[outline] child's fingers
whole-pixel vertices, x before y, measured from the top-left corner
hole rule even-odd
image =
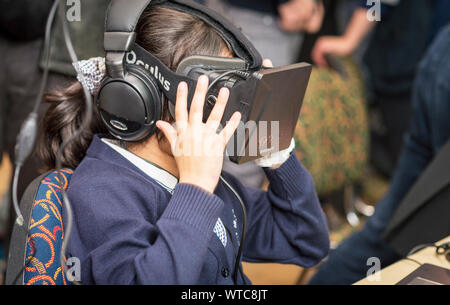
[[[206,123],[207,127],[213,129],[211,130],[217,131],[221,121],[228,101],[229,95],[229,90],[226,88],[222,88],[219,93],[218,98],[214,106]]]
[[[185,82],[181,82],[178,86],[176,101],[175,106],[175,118],[176,122],[187,122],[188,120],[187,102],[188,94],[188,90],[187,85]]]
[[[196,89],[189,112],[189,123],[200,123],[202,122],[203,114],[203,109],[209,81],[208,77],[204,75],[203,75],[199,77],[197,84]]]
[[[224,145],[226,145],[236,130],[239,125],[241,118],[241,113],[237,112],[235,112],[224,128],[221,132],[220,134],[222,137],[224,141]]]
[[[175,144],[176,143],[177,135],[177,130],[169,123],[165,121],[160,121],[162,120],[156,122],[156,124],[157,128],[162,131],[164,135],[169,142],[171,146]]]

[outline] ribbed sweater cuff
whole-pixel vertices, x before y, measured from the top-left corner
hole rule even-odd
[[[193,185],[180,183],[175,188],[171,199],[161,218],[180,220],[193,226],[205,234],[211,234],[219,216],[221,214],[224,204],[222,200],[214,194],[210,194]]]
[[[296,196],[304,193],[306,186],[310,185],[312,179],[309,173],[298,160],[294,152],[293,152],[289,158],[279,168],[275,169],[266,168],[264,169],[268,178],[270,182],[270,186],[275,193],[283,198],[287,198],[291,196]]]

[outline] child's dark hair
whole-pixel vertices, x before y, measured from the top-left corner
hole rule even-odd
[[[201,20],[194,16],[157,5],[148,7],[141,17],[136,28],[136,42],[159,59],[171,69],[175,70],[179,63],[184,57],[192,55],[219,55],[228,49],[226,43],[214,29]],[[43,119],[42,130],[37,149],[37,153],[45,165],[44,171],[55,168],[55,160],[57,152],[62,143],[70,137],[80,127],[85,109],[85,102],[82,87],[79,81],[64,89],[52,91],[45,95],[44,102],[50,105]],[[62,167],[76,168],[83,158],[95,134],[104,134],[108,133],[95,108],[92,121],[89,130],[85,130],[78,138],[67,145],[63,154]],[[168,121],[172,120],[168,111],[166,99],[162,119]]]

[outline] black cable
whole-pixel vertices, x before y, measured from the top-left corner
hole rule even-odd
[[[65,262],[65,254],[68,242],[71,234],[73,222],[73,216],[70,201],[64,188],[62,174],[61,175],[62,166],[61,162],[64,151],[67,145],[81,135],[82,132],[89,129],[92,120],[93,112],[92,96],[91,95],[85,81],[84,76],[76,66],[76,71],[82,86],[85,98],[85,106],[86,106],[84,119],[79,128],[67,139],[62,143],[57,153],[55,165],[63,198],[63,202],[67,215],[67,227],[63,241],[60,254],[60,260],[64,270],[64,272],[67,276],[67,266]],[[63,31],[63,35],[66,48],[72,62],[77,64],[78,60],[75,52],[70,35],[68,24],[65,15],[64,4],[64,0],[60,0],[61,2],[59,8],[59,17]],[[73,281],[74,284],[80,284],[76,281]]]
[[[411,249],[406,255],[403,259],[404,260],[408,260],[416,263],[421,266],[423,265],[423,264],[416,260],[409,257],[412,255],[423,249],[430,247],[435,247],[435,244],[429,243],[426,244],[424,244],[418,245]]]
[[[242,77],[248,77],[249,75],[248,73],[240,70],[229,70],[221,74],[210,83],[208,87],[207,92],[209,92],[212,87],[219,81],[226,76],[233,74],[236,74]]]
[[[450,250],[450,242],[447,242],[440,245],[436,245],[435,243],[430,243],[422,244],[418,245],[411,249],[405,257],[404,259],[407,260],[413,261],[419,264],[419,265],[423,265],[422,264],[416,260],[409,257],[410,256],[426,248],[431,247],[436,248],[436,254],[438,255],[442,255],[446,253],[446,252]]]
[[[431,243],[421,244],[416,246],[412,249],[410,250],[406,256],[407,257],[416,253],[421,250],[429,247],[433,247],[436,248],[436,254],[442,255],[443,254],[448,250],[450,250],[450,242],[446,242],[437,246],[435,243]]]
[[[38,113],[39,109],[46,87],[48,79],[49,71],[50,52],[51,36],[51,30],[54,19],[56,14],[56,10],[58,6],[58,2],[59,1],[55,0],[50,11],[49,18],[46,24],[44,43],[45,68],[43,72],[41,83],[38,95],[36,99],[33,111],[34,113]]]
[[[420,266],[424,265],[423,264],[416,260],[408,257],[406,257],[402,260],[408,260],[416,263]]]
[[[436,245],[432,243],[426,243],[428,244],[423,244],[416,246],[412,249],[410,250],[406,256],[407,257],[411,256],[412,255],[423,249],[430,247],[436,247]]]
[[[243,218],[243,225],[240,242],[233,272],[234,280],[235,283],[237,283],[237,277],[239,272],[238,272],[240,268],[240,262],[242,255],[245,238],[247,222],[246,208],[244,203],[242,199],[234,188],[221,176],[220,177],[221,181],[230,189],[238,200],[240,204],[242,210]],[[244,283],[246,282],[244,276],[242,269],[241,271],[241,276]]]
[[[24,218],[20,210],[17,192],[18,186],[18,180],[22,166],[33,150],[37,136],[38,122],[38,115],[39,107],[41,103],[47,83],[49,67],[51,32],[52,25],[56,14],[56,10],[58,6],[58,0],[54,0],[54,2],[48,16],[46,24],[44,44],[45,63],[40,87],[33,109],[24,122],[18,135],[15,150],[15,154],[14,158],[15,168],[13,176],[12,193],[13,205],[17,217],[16,222],[19,226],[23,225]]]
[[[18,196],[17,192],[18,188],[18,182],[21,169],[25,161],[30,155],[36,141],[38,122],[38,112],[44,93],[48,78],[51,36],[51,29],[56,14],[56,10],[58,6],[59,0],[54,0],[46,22],[44,42],[44,50],[45,60],[44,69],[39,92],[36,98],[32,112],[28,116],[23,125],[18,136],[15,151],[15,167],[12,179],[12,196],[14,209],[17,216],[16,221],[17,225],[22,226],[24,225],[24,219],[19,207]],[[22,268],[14,278],[13,283],[15,283],[29,265],[31,263],[31,259],[27,259],[27,261]],[[30,235],[28,226],[26,236]]]

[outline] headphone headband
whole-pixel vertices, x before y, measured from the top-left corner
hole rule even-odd
[[[215,29],[222,37],[238,57],[244,59],[248,65],[248,69],[255,69],[260,68],[262,64],[262,60],[261,56],[248,39],[230,22],[214,11],[196,3],[191,1],[181,0],[112,0],[108,9],[106,16],[104,46],[106,53],[117,53],[107,58],[107,66],[120,66],[123,62],[124,58],[123,53],[131,50],[136,38],[135,28],[143,12],[152,2],[161,4],[172,9],[188,13],[197,17]]]
[[[189,0],[163,0],[164,5],[179,11],[188,13],[195,16],[214,28],[230,47],[237,57],[244,59],[247,64],[249,70],[260,69],[262,65],[262,57],[253,45],[242,32],[241,30],[237,28],[234,24],[215,11],[205,6]]]

